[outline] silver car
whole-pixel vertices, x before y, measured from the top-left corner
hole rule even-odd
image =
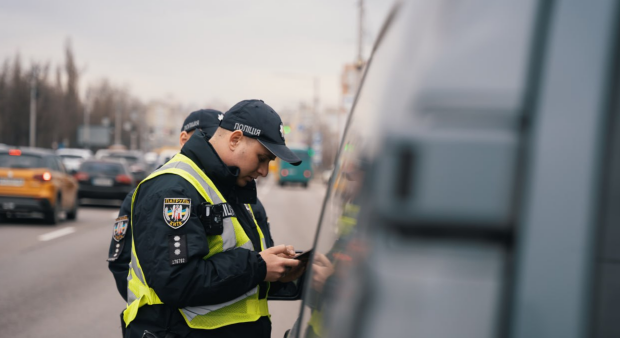
[[[92,151],[88,149],[72,148],[61,148],[56,150],[56,154],[60,156],[64,165],[69,172],[76,172],[82,162],[89,159],[93,157]]]

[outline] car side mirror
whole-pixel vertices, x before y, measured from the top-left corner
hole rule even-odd
[[[301,299],[306,273],[305,271],[297,280],[290,282],[285,283],[281,283],[281,288],[273,294],[268,295],[267,300],[293,301]]]

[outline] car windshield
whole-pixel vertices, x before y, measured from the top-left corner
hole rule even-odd
[[[105,157],[106,158],[121,158],[128,162],[127,163],[131,165],[139,162],[139,158],[135,156],[131,155],[119,154],[110,154]]]
[[[33,155],[25,155],[15,156],[5,153],[0,155],[0,167],[5,168],[41,168],[46,167],[43,159],[41,156]]]
[[[115,163],[93,162],[87,162],[82,164],[80,171],[82,171],[91,174],[99,174],[99,173],[108,175],[113,176],[121,174],[125,174],[123,168],[120,164]]]
[[[61,158],[66,159],[83,159],[83,157],[78,155],[64,154],[59,155]]]

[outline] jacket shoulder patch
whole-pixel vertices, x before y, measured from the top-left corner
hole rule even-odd
[[[129,219],[128,221],[128,216],[124,215],[119,217],[115,220],[114,226],[113,235],[114,240],[118,242],[122,240],[125,236],[127,231],[128,225]]]
[[[189,220],[191,211],[191,200],[188,198],[164,198],[163,209],[163,217],[167,225],[174,229],[178,229],[182,227]]]

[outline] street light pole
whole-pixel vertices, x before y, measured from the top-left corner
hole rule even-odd
[[[36,143],[36,105],[37,83],[38,68],[37,66],[33,66],[31,74],[30,85],[30,115],[29,138],[29,147],[35,147]]]
[[[360,69],[363,62],[363,25],[364,9],[364,5],[363,0],[359,0],[358,25],[358,54],[357,59],[358,67],[360,67]]]
[[[83,145],[85,148],[90,149],[90,118],[91,108],[90,93],[90,89],[88,89],[86,93],[86,98],[84,114],[84,126]]]
[[[320,82],[319,77],[315,76],[314,79],[314,89],[313,108],[313,113],[316,117],[317,111],[318,113],[319,97],[319,90]]]
[[[115,144],[121,144],[121,106],[120,99],[117,103],[116,107],[115,126]]]

